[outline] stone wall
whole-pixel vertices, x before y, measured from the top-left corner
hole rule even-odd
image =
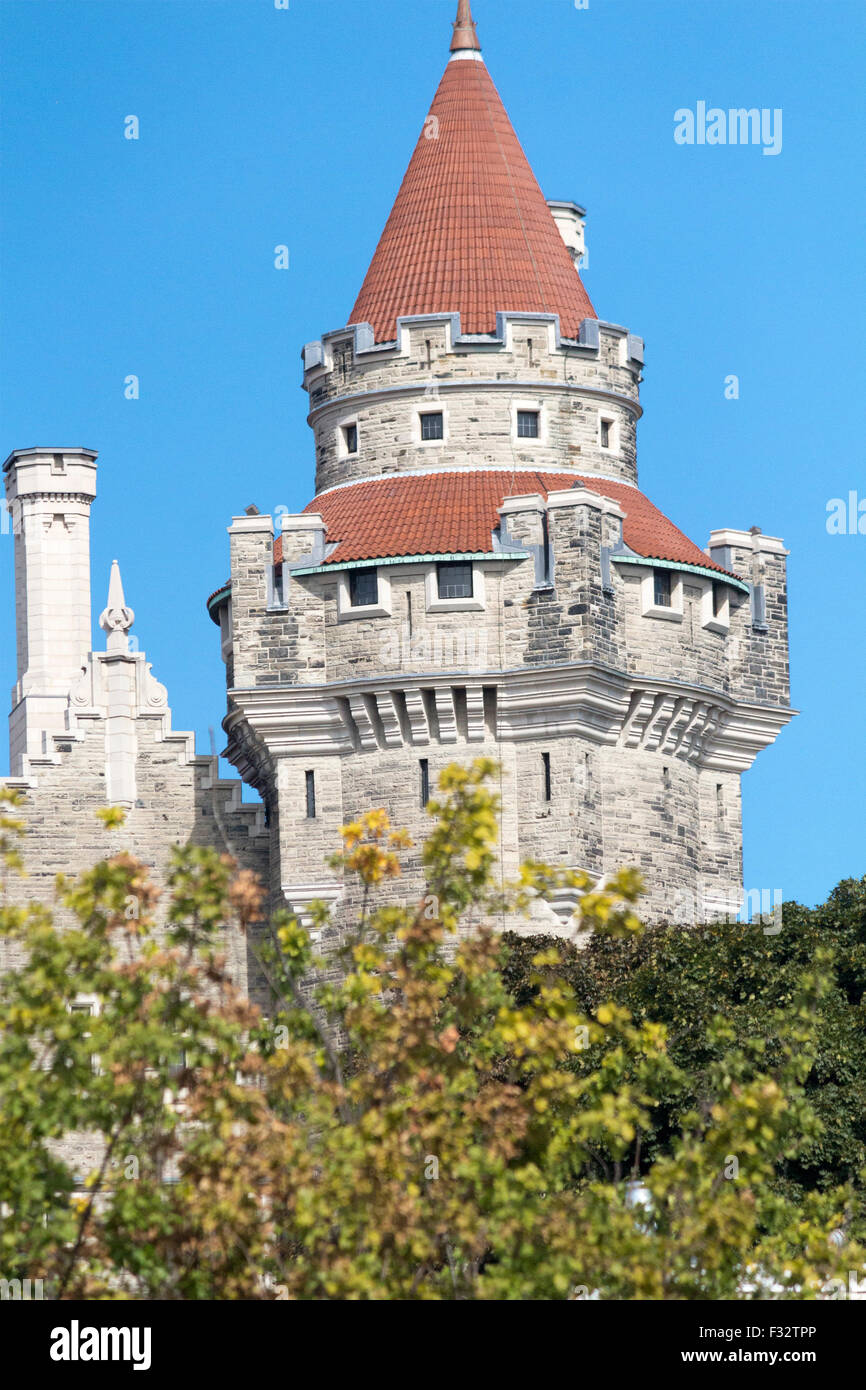
[[[330,335],[323,350],[324,363],[305,372],[315,438],[317,494],[337,484],[386,472],[461,466],[509,466],[580,471],[636,481],[636,423],[640,415],[639,394],[640,362],[628,358],[629,336],[625,330],[602,324],[598,348],[556,344],[552,328],[548,323],[510,322],[503,342],[460,344],[442,318],[403,327],[400,348],[357,352],[354,331]],[[441,442],[420,442],[419,413],[442,410],[446,438]],[[519,408],[540,411],[541,437],[529,440],[516,438],[515,413]],[[347,424],[358,424],[358,450],[347,456],[342,430]],[[611,448],[601,448],[599,422],[601,414],[612,421]]]
[[[267,885],[269,874],[269,841],[261,805],[241,801],[242,783],[233,779],[214,779],[214,760],[193,754],[191,735],[173,733],[165,738],[165,716],[141,716],[137,722],[136,804],[128,809],[124,827],[107,832],[95,812],[106,804],[106,721],[98,716],[80,720],[74,737],[58,738],[50,754],[31,767],[31,778],[12,781],[24,794],[23,818],[26,828],[22,851],[27,878],[9,877],[8,895],[11,902],[41,901],[54,907],[60,924],[72,921],[64,908],[56,902],[55,875],[75,876],[102,859],[126,850],[148,864],[155,882],[163,886],[173,847],[188,844],[205,845],[232,856],[241,868],[253,870]],[[232,931],[225,941],[232,978],[255,998],[262,999],[262,984],[244,938]],[[8,943],[0,943],[0,970],[14,963]],[[165,899],[157,912],[157,922],[164,920]]]
[[[675,571],[676,605],[662,614],[645,610],[653,563],[621,558],[621,512],[612,500],[579,488],[548,497],[514,496],[501,508],[507,542],[542,550],[546,523],[551,564],[499,554],[475,563],[477,600],[464,611],[443,613],[430,603],[430,562],[381,565],[379,616],[357,616],[339,605],[339,571],[285,575],[280,595],[268,575],[272,527],[269,518],[243,518],[232,527],[233,684],[230,695],[229,758],[279,811],[278,829],[272,815],[271,880],[276,898],[303,913],[314,895],[336,903],[342,889],[324,859],[339,846],[339,826],[370,806],[384,805],[395,822],[422,836],[426,823],[419,801],[420,759],[428,761],[431,789],[442,766],[486,753],[503,766],[502,872],[513,874],[526,856],[604,874],[629,863],[641,869],[648,883],[645,911],[654,918],[686,920],[737,894],[742,873],[739,775],[787,720],[787,631],[784,604],[784,556],[777,542],[726,532],[728,567],[761,574],[766,631],[755,625],[755,603],[748,593],[725,584],[717,612],[710,575]],[[290,517],[287,558],[305,563],[316,544],[317,521]],[[316,817],[305,813],[306,772],[315,777]],[[421,879],[410,861],[401,891],[421,892]],[[540,794],[545,754],[550,761],[551,801]],[[343,896],[340,911],[343,920],[358,904]]]

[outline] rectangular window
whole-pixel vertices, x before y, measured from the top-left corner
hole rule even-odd
[[[421,436],[422,441],[444,440],[444,418],[442,412],[420,414]]]
[[[438,598],[443,599],[454,599],[473,598],[473,577],[472,564],[468,562],[444,562],[437,565]]]
[[[171,1055],[168,1061],[168,1072],[169,1076],[176,1078],[186,1070],[187,1066],[187,1059],[185,1050],[181,1047]]]
[[[543,801],[549,804],[552,798],[550,752],[542,752],[542,773]]]
[[[612,422],[603,418],[600,423],[600,440],[601,448],[606,449],[611,448],[611,434]]]
[[[378,604],[378,577],[376,568],[363,568],[349,571],[350,603],[352,607],[369,606]]]
[[[420,773],[420,802],[422,809],[426,808],[430,798],[429,769],[429,762],[426,758],[419,761]]]
[[[284,576],[282,564],[278,564],[273,567],[273,574],[272,597],[274,605],[280,607],[284,606]]]
[[[713,580],[713,613],[715,617],[719,617],[723,608],[725,596],[725,590],[723,585],[719,582]]]
[[[671,607],[671,571],[655,569],[654,574],[654,605],[660,607]]]
[[[306,818],[311,819],[316,818],[315,771],[308,770],[305,774],[306,792]]]
[[[358,428],[356,422],[348,425],[343,426],[343,437],[345,452],[348,454],[354,454],[358,452]]]
[[[539,412],[519,410],[517,414],[517,438],[530,438],[537,439],[539,435]]]
[[[70,1002],[69,1009],[71,1013],[80,1014],[89,1018],[94,1016],[95,1010],[93,1003],[80,1000]],[[90,1061],[91,1068],[94,1074],[99,1074],[99,1058],[94,1054],[90,1054]],[[85,1039],[90,1038],[91,1034],[88,1030],[81,1035]]]

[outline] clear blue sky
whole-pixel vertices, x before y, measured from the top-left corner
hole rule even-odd
[[[313,453],[300,383],[300,346],[346,321],[446,60],[455,0],[292,0],[287,13],[268,0],[0,0],[2,135],[2,260],[0,264],[2,456],[17,446],[82,444],[100,451],[99,495],[93,511],[94,615],[102,609],[111,558],[119,558],[139,640],[168,689],[177,728],[196,728],[202,748],[224,713],[224,672],[203,600],[227,577],[227,522],[247,504],[300,509],[313,494]],[[746,887],[780,887],[786,896],[816,902],[843,876],[864,874],[866,536],[828,536],[825,503],[854,489],[866,499],[863,439],[864,5],[854,0],[592,0],[585,11],[566,0],[474,0],[485,57],[546,195],[580,201],[588,210],[588,287],[600,317],[624,324],[648,342],[638,460],[643,489],[702,546],[712,527],[758,525],[789,543],[793,701],[803,712],[745,778]],[[674,111],[705,100],[710,106],[783,108],[783,152],[773,158],[752,147],[680,147],[673,141]],[[0,536],[1,688],[15,681],[11,537]],[[274,270],[273,247],[290,246],[291,270]],[[122,138],[126,115],[140,117],[140,140]],[[140,400],[124,399],[124,377],[140,376]],[[724,378],[740,377],[740,400],[724,400]]]

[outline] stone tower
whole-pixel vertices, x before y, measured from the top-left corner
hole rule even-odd
[[[506,876],[530,855],[600,875],[628,863],[643,869],[649,917],[691,920],[729,906],[742,884],[741,774],[789,719],[785,547],[755,531],[716,530],[701,550],[638,489],[636,436],[644,343],[627,329],[599,318],[582,283],[583,209],[571,201],[545,201],[485,65],[468,1],[461,0],[447,66],[348,324],[303,348],[316,460],[316,494],[303,513],[283,517],[277,536],[270,516],[239,516],[230,527],[231,577],[208,601],[228,671],[227,755],[267,804],[272,896],[302,914],[312,898],[340,901],[343,886],[322,866],[342,824],[370,805],[385,805],[394,821],[423,836],[425,803],[443,765],[487,753],[502,766],[501,863]],[[566,898],[539,907],[536,928],[566,925],[574,904]]]
[[[76,875],[107,854],[128,850],[145,862],[162,884],[173,847],[188,843],[212,846],[263,877],[267,875],[270,846],[261,805],[243,801],[240,781],[220,779],[216,757],[197,754],[193,734],[174,730],[166,690],[153,676],[145,654],[129,636],[135,617],[125,598],[117,561],[111,566],[107,602],[98,621],[106,639],[104,649],[92,650],[89,514],[96,495],[97,455],[90,449],[52,447],[16,449],[4,463],[8,514],[14,536],[17,640],[17,676],[10,717],[10,786],[22,794],[22,815],[27,833],[21,846],[27,880],[11,876],[6,889],[11,901],[41,900],[51,905],[61,922],[71,918],[55,898],[55,875]],[[261,997],[261,981],[241,933],[230,933],[226,946],[235,980],[254,997]],[[108,835],[94,813],[109,804],[125,809],[126,824]],[[20,945],[11,937],[0,943],[0,970],[18,961]]]
[[[28,759],[46,754],[50,735],[65,732],[69,688],[86,664],[91,645],[90,550],[90,509],[96,493],[96,453],[90,449],[28,449],[15,450],[4,463],[8,509],[14,537],[17,651],[17,682],[13,691],[10,724],[10,763],[12,776],[21,776]]]

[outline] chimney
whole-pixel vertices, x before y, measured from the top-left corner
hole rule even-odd
[[[31,448],[14,450],[4,464],[7,503],[14,535],[17,653],[17,682],[13,691],[10,721],[10,760],[12,776],[23,774],[23,758],[42,755],[49,747],[49,736],[67,731],[68,692],[87,662],[91,647],[90,543],[90,509],[96,493],[96,451],[78,448]]]

